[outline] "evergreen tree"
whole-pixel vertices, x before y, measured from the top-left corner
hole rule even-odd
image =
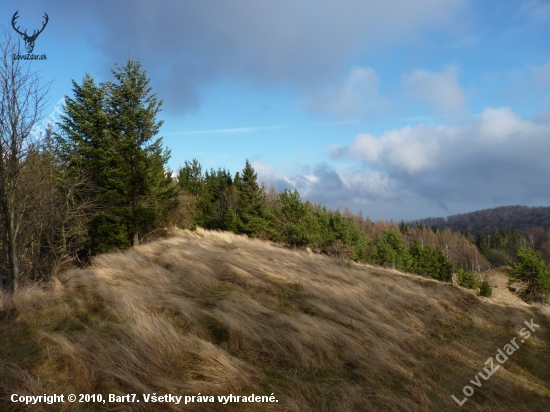
[[[490,246],[490,239],[487,235],[483,234],[478,238],[477,245],[480,251],[483,256],[487,256]]]
[[[74,98],[66,98],[65,113],[60,124],[61,133],[57,135],[61,150],[60,156],[73,174],[84,173],[90,182],[90,189],[96,196],[99,209],[90,224],[88,254],[93,255],[117,248],[121,249],[138,244],[140,237],[161,224],[167,211],[176,206],[177,188],[172,180],[170,171],[164,170],[170,152],[162,149],[162,139],[153,140],[162,123],[155,120],[161,105],[148,86],[149,82],[139,62],[129,60],[124,67],[112,71],[118,83],[107,82],[98,87],[91,76],[86,75],[81,86],[73,82]]]
[[[263,217],[266,206],[266,199],[264,191],[257,183],[257,175],[253,168],[247,159],[245,165],[240,175],[238,184],[239,194],[238,213],[240,230],[245,233],[250,234],[262,230],[265,226],[265,221]]]
[[[319,224],[312,211],[309,202],[302,203],[299,193],[295,190],[292,193],[289,189],[285,189],[279,196],[278,202],[274,211],[274,220],[277,239],[278,240],[293,246],[304,246],[314,244],[318,244],[320,239],[320,231]]]
[[[165,170],[165,166],[170,156],[170,152],[162,147],[162,138],[153,139],[158,133],[163,121],[157,121],[156,117],[160,110],[163,101],[158,101],[156,94],[151,94],[150,82],[138,61],[128,60],[124,67],[117,66],[112,72],[118,82],[105,84],[108,90],[107,111],[111,122],[110,127],[112,131],[115,145],[121,160],[120,168],[123,176],[123,194],[125,202],[125,209],[121,210],[126,219],[130,239],[135,247],[139,242],[139,236],[160,225],[163,217],[163,204],[175,196],[170,177],[171,173]]]
[[[230,172],[225,169],[219,168],[216,173],[212,169],[207,181],[210,191],[210,204],[208,210],[207,222],[206,227],[217,229],[230,230],[235,232],[237,223],[236,219],[236,215],[238,196],[237,190],[234,186]]]
[[[413,263],[411,255],[407,249],[403,239],[398,232],[391,231],[385,231],[376,238],[376,248],[377,252],[376,257],[376,263],[381,264],[388,263],[392,263],[397,269],[407,271],[411,269]]]
[[[447,259],[441,249],[437,248],[433,248],[428,245],[423,247],[419,240],[413,240],[409,246],[408,251],[412,259],[411,266],[411,271],[423,276],[428,276],[443,281],[451,281],[452,273],[453,268],[451,263]]]
[[[528,286],[528,292],[531,297],[535,299],[547,296],[550,292],[550,266],[543,260],[541,252],[536,251],[529,247],[523,246],[518,250],[517,257],[517,261],[511,263],[512,270],[510,274],[512,281],[525,281]]]
[[[191,163],[185,160],[185,166],[179,170],[178,177],[178,183],[182,189],[189,194],[200,197],[203,191],[204,187],[204,182],[202,174],[202,168],[200,164],[197,159],[193,159]]]
[[[112,133],[108,116],[105,109],[106,90],[96,85],[94,79],[87,73],[81,85],[72,80],[74,98],[65,96],[65,112],[59,125],[61,133],[56,135],[59,145],[59,155],[67,170],[65,180],[78,180],[80,176],[86,177],[90,184],[86,189],[76,194],[76,201],[84,202],[86,198],[93,196],[98,206],[98,210],[91,221],[86,245],[87,255],[105,252],[114,248],[124,248],[130,245],[126,235],[127,228],[123,218],[116,210],[120,206],[123,189],[123,177],[119,165],[121,161],[115,145],[112,144]]]

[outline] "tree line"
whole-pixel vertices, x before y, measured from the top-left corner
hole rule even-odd
[[[211,229],[227,230],[277,242],[293,247],[309,248],[314,251],[345,259],[361,261],[378,265],[386,265],[401,270],[449,281],[453,270],[458,267],[487,268],[487,262],[477,251],[477,247],[463,236],[450,231],[434,232],[426,228],[416,228],[404,224],[400,227],[392,222],[372,221],[363,218],[361,214],[355,215],[348,210],[329,210],[324,206],[301,200],[299,192],[286,189],[279,193],[272,187],[268,189],[257,181],[257,175],[248,160],[242,170],[234,175],[225,169],[203,171],[199,161],[194,159],[179,170],[177,181],[182,191],[181,199],[187,207],[187,213],[179,215],[179,225],[188,228],[199,226]]]

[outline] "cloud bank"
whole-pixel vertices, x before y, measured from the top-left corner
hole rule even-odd
[[[269,86],[290,84],[294,87],[316,90],[318,86],[340,72],[344,60],[352,53],[377,49],[420,38],[427,29],[444,30],[459,26],[458,22],[467,9],[467,0],[389,0],[382,2],[366,2],[362,0],[320,0],[314,3],[291,0],[266,1],[228,0],[183,1],[159,0],[153,4],[147,0],[132,0],[80,2],[63,2],[48,0],[33,8],[46,9],[59,23],[51,27],[52,35],[64,40],[68,32],[76,35],[85,33],[88,43],[104,58],[108,68],[128,57],[138,57],[156,80],[155,89],[167,101],[166,110],[185,110],[198,106],[201,87],[225,78],[238,78]]]
[[[397,203],[407,203],[411,205],[408,215],[419,217],[435,214],[444,215],[450,212],[464,212],[464,205],[477,204],[491,205],[518,204],[550,204],[550,124],[533,120],[522,119],[508,107],[489,108],[469,121],[458,125],[431,127],[423,125],[409,126],[386,131],[380,135],[362,134],[356,136],[348,146],[332,146],[331,154],[332,159],[348,162],[345,166],[337,167],[319,164],[304,172],[287,177],[272,171],[264,165],[258,174],[267,180],[274,182],[278,188],[287,187],[297,188],[304,197],[335,207],[349,206],[356,210],[362,207],[364,212],[369,210],[369,205],[373,205],[372,214],[390,218],[383,209],[390,209]],[[390,216],[397,220],[403,216]]]

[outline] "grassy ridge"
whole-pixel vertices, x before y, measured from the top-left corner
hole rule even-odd
[[[172,408],[176,410],[226,410],[328,411],[371,410],[398,411],[550,411],[550,314],[535,306],[501,306],[479,298],[459,288],[420,277],[281,248],[265,242],[226,233],[199,231],[175,231],[168,237],[123,253],[99,256],[90,268],[68,272],[43,289],[35,288],[12,297],[0,296],[0,411],[20,411],[22,406],[9,402],[10,394],[97,393],[107,394],[148,393],[184,395],[275,394],[278,404],[198,404]],[[533,319],[542,326],[515,354],[460,408],[451,398],[452,393],[462,400],[462,388],[483,368],[485,360],[517,335],[525,320]],[[46,411],[71,410],[172,410],[168,404],[153,405],[121,403],[108,405],[80,404],[32,407],[28,410]]]

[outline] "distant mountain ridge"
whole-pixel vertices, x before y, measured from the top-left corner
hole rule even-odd
[[[535,227],[550,228],[550,207],[543,206],[537,207],[532,207],[516,205],[517,206],[505,206],[481,210],[468,213],[451,215],[446,218],[440,217],[430,217],[410,222],[413,226],[420,225],[431,227],[447,228],[448,226],[451,230],[464,232],[467,230],[474,236],[478,236],[482,234],[489,234],[497,229],[512,230],[527,230]]]

